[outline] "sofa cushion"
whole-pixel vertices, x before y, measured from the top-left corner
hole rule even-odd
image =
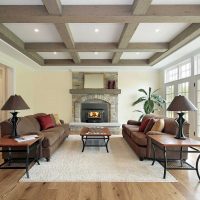
[[[171,118],[165,118],[164,122],[165,120],[165,124],[164,129],[163,131],[166,133],[174,135],[177,133],[178,129],[178,125],[175,121],[175,119]]]
[[[130,136],[131,136],[131,133],[134,132],[138,132],[139,130],[139,126],[135,125],[124,124],[123,123],[122,128],[125,129],[126,133]]]
[[[17,130],[18,134],[29,133],[38,132],[38,130],[34,125],[32,122],[32,120],[28,117],[21,117],[19,120],[18,124],[17,125]]]
[[[54,123],[50,115],[45,115],[47,116],[41,116],[37,117],[37,119],[39,122],[42,130],[44,130],[54,127]]]
[[[146,134],[145,134],[142,132],[132,132],[131,135],[131,139],[137,144],[141,146],[147,146],[147,139]]]
[[[145,128],[144,132],[145,134],[151,130],[156,121],[156,120],[152,118],[153,119],[150,119],[146,127]]]
[[[62,137],[65,131],[63,127],[59,126],[60,127],[56,127],[41,131],[44,136],[44,139],[42,143],[43,147],[46,148],[52,145],[56,142],[58,138]]]
[[[164,128],[165,123],[164,125],[164,119],[158,119],[153,126],[151,130],[152,131],[158,131],[162,132]]]
[[[142,121],[142,122],[139,128],[139,132],[144,132],[145,129],[147,125],[150,120],[150,118],[143,120]]]

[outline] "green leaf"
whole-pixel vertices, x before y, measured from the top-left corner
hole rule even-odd
[[[149,87],[149,101],[151,98],[151,87]]]
[[[154,109],[154,102],[153,101],[148,99],[149,100],[145,101],[144,106],[144,110],[146,114],[148,114],[152,113],[152,112]]]
[[[138,112],[143,113],[143,111],[137,110],[132,111],[134,112]]]
[[[139,103],[146,100],[146,97],[142,97],[138,98],[134,103],[133,101],[132,106],[134,106]]]
[[[141,120],[144,116],[144,114],[143,114],[139,117],[138,121],[142,121]]]
[[[144,89],[140,89],[137,91],[142,92],[146,95],[147,95],[147,93]]]

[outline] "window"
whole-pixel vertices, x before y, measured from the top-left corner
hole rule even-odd
[[[174,69],[170,69],[166,71],[165,76],[165,82],[168,83],[166,82],[171,82],[177,80],[178,78],[178,68],[172,68]]]
[[[199,54],[195,56],[194,57],[194,74],[196,75],[200,74],[200,54]]]
[[[197,134],[200,135],[199,132],[200,134],[200,79],[198,80],[197,81],[197,110],[198,108],[197,113]]]
[[[167,83],[178,80],[192,76],[191,75],[191,59],[188,59],[178,64],[172,68],[169,69],[165,71],[165,83]]]
[[[191,63],[190,59],[187,60],[179,64],[179,79],[186,78],[186,77],[190,77],[191,75]]]
[[[189,98],[189,82],[183,82],[185,83],[178,84],[178,95],[181,95],[187,97],[185,98]],[[185,112],[185,117],[184,117],[188,122],[189,117],[188,119],[188,112]]]
[[[172,86],[166,86],[166,110],[172,101],[174,97],[174,85],[170,85]],[[166,111],[166,116],[172,118],[174,117],[174,113],[171,111]]]

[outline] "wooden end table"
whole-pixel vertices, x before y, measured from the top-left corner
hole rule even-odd
[[[0,169],[26,169],[26,175],[28,179],[29,177],[29,166],[33,161],[38,163],[38,165],[40,165],[39,160],[39,152],[41,144],[41,136],[38,137],[32,140],[22,142],[18,142],[12,138],[4,137],[0,138],[0,147],[2,147],[2,149],[0,149],[0,152],[7,152],[8,154],[8,159],[1,164],[0,165]],[[12,158],[12,153],[20,153],[18,152],[26,153],[25,164],[25,166],[11,166],[13,160],[24,159],[20,158]],[[32,151],[35,150],[35,158],[30,163],[30,159],[29,156],[31,151]]]
[[[81,129],[81,131],[80,135],[82,139],[83,146],[82,149],[82,153],[87,145],[87,147],[106,147],[107,153],[109,153],[108,148],[108,144],[111,134],[110,135],[110,130],[107,128],[91,128],[85,127]],[[104,143],[102,144],[87,144],[87,140],[88,141],[91,140],[104,140]]]
[[[165,180],[166,176],[166,171],[167,169],[182,170],[195,170],[200,181],[200,174],[198,168],[200,157],[200,150],[194,147],[200,147],[200,141],[190,138],[186,138],[185,140],[177,139],[174,138],[174,135],[164,134],[166,135],[149,135],[148,138],[151,139],[153,152],[153,160],[152,165],[154,165],[155,161],[161,162],[161,160],[156,159],[156,149],[154,148],[159,148],[162,152],[163,150],[164,166],[164,172],[163,177]],[[167,152],[173,152],[179,152],[180,154],[180,166],[176,167],[168,167],[168,162],[173,161],[175,160],[168,160],[167,156]],[[199,155],[197,158],[196,162],[196,166],[193,166],[182,159],[182,154],[185,153],[199,153]],[[178,147],[181,149],[177,150],[173,150],[167,149],[170,147]],[[192,149],[193,150],[183,150],[183,147],[188,147]],[[187,167],[183,167],[183,164],[186,164]]]

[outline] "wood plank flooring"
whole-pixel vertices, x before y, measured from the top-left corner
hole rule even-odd
[[[21,183],[18,181],[24,173],[24,170],[0,170],[0,199],[3,200],[148,200],[186,200],[184,199],[192,200],[196,200],[200,199],[200,183],[198,179],[195,171],[188,171],[170,170],[170,173],[175,176],[178,182],[170,183],[138,183],[108,182],[104,183],[98,182],[72,182],[58,183],[54,182],[50,183]],[[194,163],[197,155],[193,155],[189,157],[190,161]]]

